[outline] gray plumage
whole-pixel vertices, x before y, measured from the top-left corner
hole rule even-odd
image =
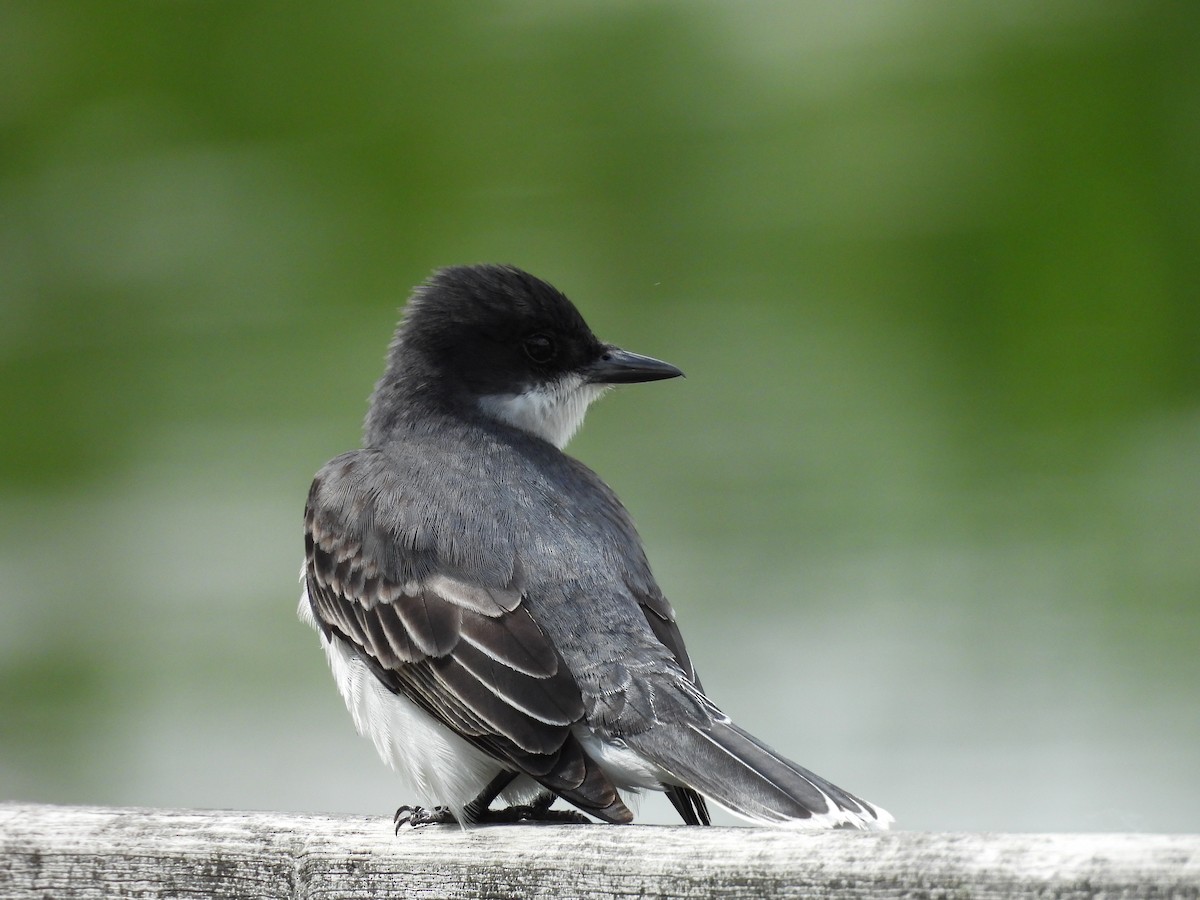
[[[564,295],[532,276],[507,266],[442,269],[413,295],[389,352],[387,368],[372,397],[362,449],[343,454],[321,468],[311,488],[305,513],[306,559],[301,614],[316,627],[357,725],[427,804],[444,806],[460,821],[484,818],[491,799],[529,803],[548,792],[607,822],[633,820],[618,790],[664,789],[686,823],[708,824],[702,794],[742,817],[761,823],[885,827],[892,817],[779,756],[738,728],[704,695],[667,599],[656,584],[632,521],[615,494],[586,466],[561,452],[590,402],[610,384],[673,377],[677,368],[600,343]]]

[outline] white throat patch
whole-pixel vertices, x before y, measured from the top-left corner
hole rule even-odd
[[[479,406],[489,416],[539,437],[562,449],[582,425],[588,406],[605,392],[609,386],[586,382],[578,375],[571,374],[553,382],[535,387],[519,394],[488,395],[480,398]]]

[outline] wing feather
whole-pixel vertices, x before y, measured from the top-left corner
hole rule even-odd
[[[455,649],[450,657],[460,668],[469,673],[498,698],[536,720],[551,725],[570,726],[583,716],[583,705],[573,680],[562,669],[562,675],[555,673],[543,680],[544,690],[535,692],[528,690],[529,675],[500,661],[496,657],[483,653],[468,642],[463,641]]]
[[[549,678],[555,676],[559,670],[559,657],[530,616],[522,611],[521,615],[513,613],[506,617],[504,628],[498,628],[493,620],[467,612],[463,612],[461,630],[462,640],[493,659],[520,673],[538,678]]]
[[[334,460],[316,476],[306,508],[306,582],[313,615],[326,635],[349,644],[389,689],[410,698],[435,718],[481,749],[532,777],[581,808],[610,821],[629,821],[633,817],[600,767],[586,755],[570,730],[584,715],[579,687],[524,602],[525,577],[518,557],[474,577],[440,559],[430,541],[430,529],[406,520],[403,499],[388,491],[388,470],[374,451],[357,451]],[[377,515],[376,507],[387,497],[387,516]],[[494,573],[507,568],[505,580]]]
[[[374,619],[382,629],[382,639],[390,650],[394,662],[390,664],[385,663],[385,668],[396,668],[402,663],[417,663],[425,656],[412,640],[392,604],[376,604]]]
[[[630,584],[631,591],[637,598],[647,621],[656,638],[670,650],[688,678],[697,688],[701,688],[699,677],[688,653],[671,604],[655,585],[649,585],[649,589],[639,590]],[[711,825],[711,818],[704,797],[692,788],[664,783],[662,786],[670,801],[687,825]]]
[[[461,621],[461,609],[450,600],[426,587],[411,593],[402,593],[392,605],[411,640],[425,656],[437,658],[448,654],[458,644]],[[368,616],[374,614],[374,609],[367,610],[357,603],[357,608]]]

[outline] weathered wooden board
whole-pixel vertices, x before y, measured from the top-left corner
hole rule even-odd
[[[623,898],[665,896],[689,898],[846,897],[1200,897],[1200,835],[1112,834],[1005,834],[805,832],[741,828],[533,825],[481,827],[468,831],[442,826],[393,834],[388,819],[239,812],[90,808],[0,804],[0,897],[11,900],[55,898],[182,897],[346,898],[396,896],[438,898]]]

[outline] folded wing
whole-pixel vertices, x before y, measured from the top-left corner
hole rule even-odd
[[[586,812],[610,822],[631,822],[632,816],[603,772],[583,751],[570,729],[584,714],[579,689],[559,655],[523,604],[525,581],[519,560],[513,557],[508,578],[472,579],[461,571],[442,571],[432,549],[415,545],[394,502],[389,504],[390,519],[373,509],[386,485],[386,470],[373,465],[367,450],[336,459],[314,480],[306,509],[306,585],[313,614],[325,635],[350,646],[388,689],[409,699],[473,745],[530,777]]]

